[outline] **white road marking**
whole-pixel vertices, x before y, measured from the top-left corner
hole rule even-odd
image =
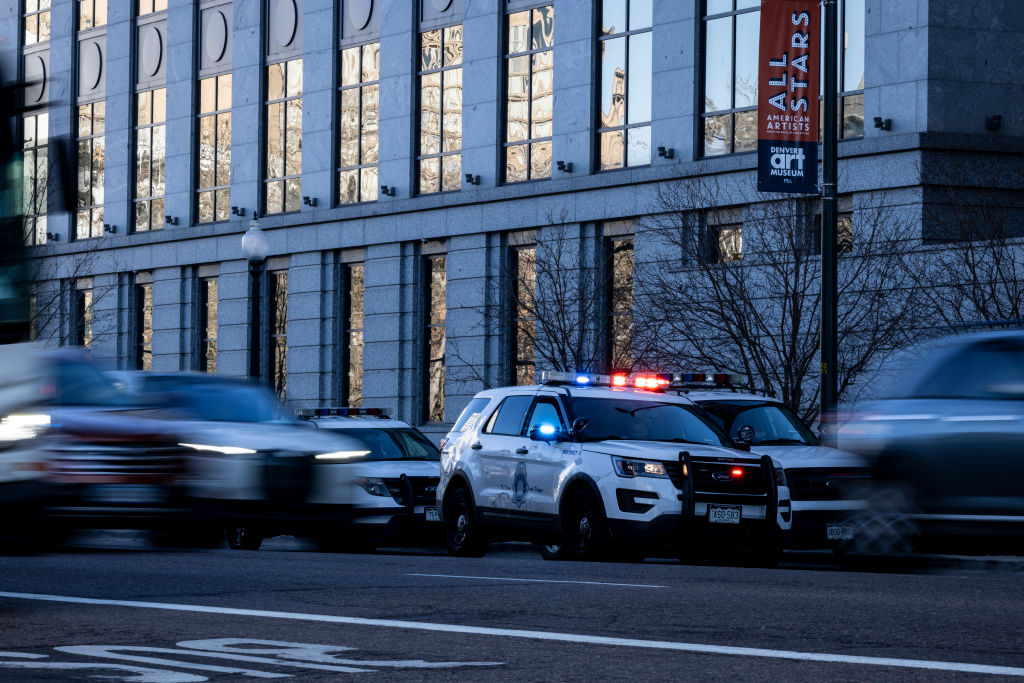
[[[138,683],[201,683],[209,680],[205,677],[193,674],[104,662],[85,662],[37,661],[43,659],[48,659],[48,655],[11,652],[0,652],[0,668],[29,670],[72,671],[99,670],[105,672],[115,671],[124,673],[120,680]],[[3,661],[2,657],[35,660],[30,662],[18,661],[13,662]],[[93,678],[112,679],[112,674],[95,674]]]
[[[231,638],[220,638],[183,641],[176,643],[181,648],[226,653],[261,655],[273,654],[285,660],[334,664],[399,668],[452,668],[470,666],[499,666],[501,662],[429,662],[422,660],[363,660],[339,658],[338,653],[357,649],[345,646],[335,646],[255,639]],[[361,671],[359,668],[351,671]]]
[[[405,576],[422,577],[445,578],[499,581],[568,584],[593,585],[619,587],[656,588],[664,588],[667,586],[659,585],[618,583],[591,581],[565,580],[536,579],[504,577],[482,576],[450,575],[440,574],[410,573]]]
[[[122,653],[128,652],[170,654],[231,659],[237,661],[277,664],[273,659],[238,656],[227,656],[214,653],[182,650],[169,648],[138,646],[100,645],[86,645],[82,646],[62,646],[53,648],[61,652],[91,657],[111,659],[214,672],[234,674],[262,678],[277,678],[290,677],[290,675],[236,667],[228,667],[209,664],[202,664],[158,657],[151,657]],[[318,667],[314,665],[309,668],[325,668],[329,670],[350,672],[355,671],[367,671],[359,669],[328,667]]]
[[[529,639],[556,642],[713,654],[805,661],[960,672],[1024,677],[1024,668],[1016,667],[942,661],[891,658],[700,644],[540,631],[370,618],[211,606],[9,592],[0,592],[0,598],[4,598],[103,606],[107,606],[280,619],[449,633]]]

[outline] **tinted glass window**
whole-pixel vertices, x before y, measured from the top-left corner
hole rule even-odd
[[[60,362],[57,366],[55,397],[52,402],[56,405],[119,406],[129,405],[131,402],[128,396],[122,392],[100,371],[88,363]]]
[[[487,397],[481,397],[472,399],[462,412],[452,428],[452,432],[461,432],[468,431],[474,427],[479,419],[482,411],[489,403],[491,399]]]
[[[736,439],[740,428],[748,425],[754,429],[754,439],[751,445],[776,445],[793,444],[816,445],[816,440],[813,435],[787,407],[768,401],[753,401],[720,400],[716,401],[699,401],[699,406],[710,415],[717,425],[725,430],[731,438]]]
[[[294,415],[266,388],[242,382],[198,381],[191,379],[163,378],[152,378],[144,384],[143,393],[160,393],[168,405],[196,420],[220,422],[279,422],[294,421]]]
[[[666,402],[587,398],[572,398],[569,404],[570,419],[584,418],[589,424],[577,438],[583,441],[597,441],[615,439],[644,440],[715,445],[729,445],[728,439],[697,406]]]
[[[531,415],[527,423],[528,429],[542,424],[549,424],[560,428],[564,426],[557,406],[553,400],[546,399],[537,403],[534,407]]]
[[[997,398],[1020,394],[1019,387],[1024,384],[1024,347],[1010,341],[999,340],[976,345],[953,357],[920,384],[916,393],[918,398]],[[1019,389],[1014,392],[1013,385]]]
[[[484,432],[488,433],[520,436],[525,417],[534,397],[528,396],[511,396],[505,399],[489,422]]]
[[[398,430],[389,430],[389,434],[399,445],[403,453],[403,458],[439,461],[440,455],[439,449],[423,435],[417,431],[410,429],[400,429]]]

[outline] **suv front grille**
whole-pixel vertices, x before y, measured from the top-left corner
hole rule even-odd
[[[48,468],[54,477],[84,483],[90,481],[110,481],[113,477],[126,483],[163,483],[184,473],[185,463],[180,447],[150,443],[128,444],[99,443],[61,443],[50,450]]]
[[[838,500],[850,497],[851,490],[870,479],[870,471],[865,468],[804,468],[800,469],[786,469],[786,475],[792,499],[805,501],[816,500]]]
[[[759,463],[745,462],[724,462],[703,460],[691,458],[691,463],[695,492],[702,493],[765,495],[767,490],[762,468]],[[664,462],[670,480],[678,490],[683,490],[685,482],[682,470],[682,463],[678,461]],[[744,474],[738,478],[730,476],[733,468],[741,468]],[[716,473],[721,473],[719,478],[714,477]]]
[[[420,476],[406,477],[413,491],[413,505],[436,505],[436,492],[440,477]],[[384,482],[395,501],[400,505],[408,505],[407,498],[409,489],[402,478],[383,478]]]

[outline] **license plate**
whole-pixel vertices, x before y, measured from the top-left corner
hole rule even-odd
[[[741,520],[741,508],[737,506],[709,505],[709,522],[714,523],[735,524],[739,524]]]
[[[854,536],[854,532],[853,525],[849,524],[835,523],[829,523],[826,527],[827,540],[852,540]]]
[[[164,498],[162,493],[157,487],[145,485],[113,484],[115,485],[96,485],[91,487],[88,492],[88,497],[91,501],[106,503],[154,503],[159,502]]]
[[[425,520],[428,522],[439,522],[441,521],[438,514],[437,508],[433,507],[426,507],[425,510]]]

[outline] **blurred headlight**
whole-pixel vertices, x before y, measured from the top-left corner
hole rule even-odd
[[[33,438],[43,429],[50,424],[50,416],[45,414],[11,414],[0,420],[0,443],[21,441]]]
[[[644,477],[667,478],[668,475],[663,463],[658,461],[650,461],[612,456],[612,460],[616,473],[620,476],[630,478],[640,476]]]
[[[351,451],[341,451],[318,454],[314,456],[316,460],[323,460],[332,461],[347,460],[362,457],[369,455],[371,451],[367,450],[355,450]]]
[[[180,443],[178,445],[200,451],[217,453],[227,455],[232,455],[253,454],[257,452],[256,450],[242,447],[224,446],[209,445],[185,443]]]
[[[364,489],[368,494],[376,496],[389,497],[391,495],[383,480],[379,478],[357,478],[356,483]]]

